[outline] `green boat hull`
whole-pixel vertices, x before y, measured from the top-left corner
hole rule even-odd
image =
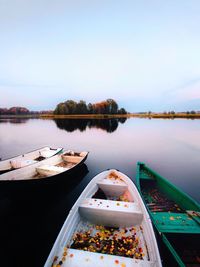
[[[198,266],[200,258],[198,246],[200,238],[200,205],[190,197],[167,180],[148,167],[143,163],[137,163],[137,171],[136,180],[137,186],[151,217],[153,223],[159,234],[160,234],[163,241],[172,254],[179,266]],[[185,252],[187,249],[188,244],[190,244],[190,252]],[[187,263],[188,261],[192,264],[191,265]],[[185,243],[185,247],[181,245]],[[184,257],[185,253],[188,257]],[[181,244],[180,240],[182,240],[182,244]]]

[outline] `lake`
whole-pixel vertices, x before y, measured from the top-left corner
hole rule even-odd
[[[36,190],[4,192],[1,196],[0,207],[1,220],[0,225],[0,232],[2,259],[7,266],[42,266],[45,261],[59,231],[70,209],[84,188],[97,173],[109,168],[115,168],[123,172],[135,181],[137,161],[142,161],[190,195],[196,200],[200,202],[200,196],[199,192],[200,184],[200,120],[177,119],[173,120],[153,119],[141,119],[131,118],[129,119],[110,119],[104,120],[59,119],[55,120],[45,119],[0,119],[0,156],[1,160],[48,145],[78,151],[89,151],[90,153],[81,171],[64,184],[60,185],[52,189],[42,188],[40,192]]]

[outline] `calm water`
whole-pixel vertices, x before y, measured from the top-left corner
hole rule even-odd
[[[61,227],[72,205],[93,176],[102,171],[109,168],[117,168],[135,180],[136,168],[137,161],[143,161],[162,175],[167,178],[198,201],[200,201],[200,196],[199,192],[200,184],[200,120],[154,120],[144,119],[110,120],[44,120],[38,119],[20,120],[0,120],[0,158],[5,159],[46,145],[57,146],[78,151],[86,150],[91,152],[81,172],[69,178],[72,183],[58,186],[53,189],[44,188],[39,192],[35,190],[30,190],[26,192],[6,192],[1,196],[0,209],[1,218],[0,229],[0,237],[3,253],[2,258],[8,266],[42,266]]]

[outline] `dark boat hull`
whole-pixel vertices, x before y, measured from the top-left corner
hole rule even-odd
[[[0,211],[1,217],[0,224],[1,252],[1,266],[27,266],[31,267],[36,266],[43,266],[47,256],[67,215],[71,207],[72,203],[76,200],[79,189],[79,185],[85,178],[88,173],[88,167],[83,163],[77,170],[60,179],[49,179],[44,182],[39,181],[35,184],[31,183],[23,183],[23,186],[19,183],[10,184],[0,195]]]
[[[68,184],[70,183],[70,179],[75,179],[76,173],[79,173],[81,170],[83,165],[85,165],[84,163],[86,160],[88,155],[86,155],[80,162],[70,169],[66,171],[59,174],[54,175],[46,177],[36,179],[8,180],[1,180],[0,183],[0,193],[3,193],[8,191],[17,192],[23,190],[32,190],[37,189],[42,190],[40,189],[46,187],[50,188],[59,187],[64,181]]]

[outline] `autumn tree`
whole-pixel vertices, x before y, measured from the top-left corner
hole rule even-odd
[[[94,112],[93,108],[93,104],[89,103],[87,107],[88,112],[89,114],[93,114],[93,110]]]
[[[76,113],[79,114],[87,114],[88,112],[87,106],[85,101],[81,100],[80,100],[76,107]]]
[[[118,105],[115,100],[111,99],[108,99],[106,100],[107,104],[107,108],[108,114],[117,114],[118,110]]]
[[[54,110],[54,114],[59,114],[57,115],[64,114],[127,114],[126,110],[123,108],[122,108],[118,110],[118,105],[116,101],[112,99],[107,99],[107,100],[92,104],[93,103],[89,103],[88,106],[85,101],[81,100],[78,103],[72,100],[68,100],[57,105],[56,109]]]
[[[123,108],[122,108],[118,110],[118,114],[127,114],[127,111]]]

